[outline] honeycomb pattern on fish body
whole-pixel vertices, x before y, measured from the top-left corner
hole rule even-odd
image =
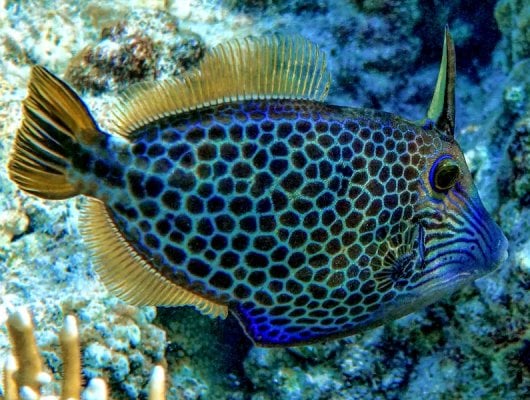
[[[431,153],[434,138],[386,113],[345,111],[338,107],[299,101],[260,101],[213,107],[162,120],[139,133],[130,154],[118,154],[121,165],[129,165],[121,177],[130,195],[126,198],[116,197],[109,203],[119,225],[130,241],[164,276],[217,302],[232,302],[238,313],[250,321],[246,328],[265,341],[275,343],[293,335],[304,340],[351,330],[419,277],[421,271],[415,270],[397,253],[403,231],[410,222],[418,196],[417,185],[423,155]],[[112,177],[108,167],[98,174],[105,179]]]

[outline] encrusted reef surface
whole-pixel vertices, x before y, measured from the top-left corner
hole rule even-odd
[[[86,2],[50,0],[18,1],[0,0],[0,363],[10,349],[2,317],[11,307],[26,304],[34,315],[37,338],[49,371],[59,377],[61,361],[57,336],[65,314],[74,313],[80,326],[84,377],[105,377],[115,399],[145,398],[146,383],[153,365],[164,365],[168,375],[168,399],[415,399],[427,396],[431,399],[524,398],[530,393],[530,43],[529,31],[530,7],[525,0],[474,1],[317,0],[313,1],[153,0]],[[79,207],[83,198],[58,202],[44,201],[20,193],[7,178],[5,165],[20,116],[20,102],[24,96],[31,65],[41,64],[69,80],[82,94],[102,125],[107,124],[112,99],[131,83],[178,75],[197,63],[206,49],[229,38],[272,33],[299,34],[317,42],[328,55],[333,81],[330,102],[383,109],[417,120],[424,115],[435,83],[443,26],[448,22],[455,38],[458,61],[457,133],[484,203],[500,224],[510,241],[510,258],[499,269],[443,301],[387,325],[353,337],[324,344],[286,349],[253,348],[234,319],[211,320],[190,309],[162,309],[129,307],[109,294],[97,280],[78,230]],[[49,385],[45,392],[56,393],[58,388]]]

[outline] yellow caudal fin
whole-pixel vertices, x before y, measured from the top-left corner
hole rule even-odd
[[[69,167],[73,149],[76,143],[87,144],[92,144],[101,133],[82,100],[68,85],[41,66],[36,66],[32,70],[28,87],[28,93],[23,103],[23,119],[20,127],[17,132],[12,153],[8,165],[9,177],[24,191],[48,199],[64,199],[78,194],[78,188],[68,180],[67,171]]]

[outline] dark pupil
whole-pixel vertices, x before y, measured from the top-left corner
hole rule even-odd
[[[449,189],[454,186],[454,185],[459,173],[459,167],[453,164],[442,164],[436,173],[435,178],[435,183],[436,189],[441,190],[445,190]]]

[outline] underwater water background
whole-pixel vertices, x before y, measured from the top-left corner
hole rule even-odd
[[[4,322],[8,311],[16,306],[27,306],[33,315],[38,343],[47,369],[56,380],[43,388],[46,393],[58,393],[62,361],[56,336],[66,314],[71,313],[78,319],[82,348],[84,378],[104,377],[114,399],[146,398],[147,381],[154,365],[163,365],[167,373],[167,399],[415,399],[427,396],[433,399],[524,399],[530,397],[530,49],[530,4],[525,0],[450,1],[388,0],[254,1],[218,0],[20,1],[0,0],[0,366],[11,348]],[[504,231],[510,243],[509,258],[499,269],[443,300],[396,321],[352,337],[309,346],[269,350],[252,346],[235,319],[210,319],[189,308],[131,307],[109,294],[95,275],[86,246],[79,235],[80,198],[56,202],[42,200],[21,193],[7,177],[6,165],[20,117],[31,65],[42,64],[69,82],[82,96],[103,128],[109,122],[113,100],[132,83],[176,76],[195,66],[208,48],[231,38],[272,34],[300,35],[316,42],[327,55],[332,79],[329,103],[386,110],[415,121],[424,117],[434,88],[441,53],[443,28],[447,23],[454,37],[457,60],[457,95],[456,139],[461,144],[484,205]]]

